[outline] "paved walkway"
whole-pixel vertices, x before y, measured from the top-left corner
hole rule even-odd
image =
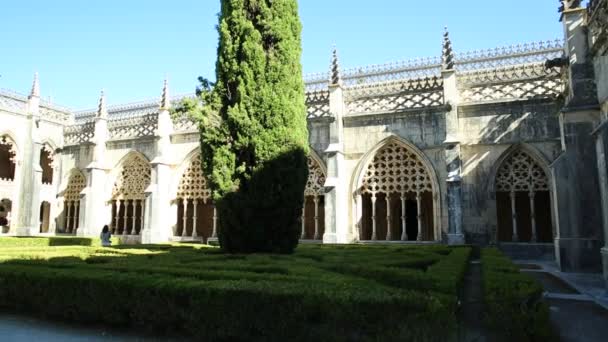
[[[9,314],[0,313],[0,341],[5,342],[20,342],[24,341],[49,342],[79,342],[83,341],[90,342],[124,341],[126,342],[148,341],[162,341],[151,337],[147,337],[123,332],[111,331],[103,327],[87,327],[75,326],[54,322],[50,322],[29,317]],[[166,342],[168,339],[161,339]]]
[[[595,274],[577,274],[560,272],[555,262],[545,262],[516,260],[515,262],[520,265],[522,271],[537,279],[546,290],[545,297],[550,306],[551,320],[562,342],[604,342],[608,333],[608,295],[601,275]]]

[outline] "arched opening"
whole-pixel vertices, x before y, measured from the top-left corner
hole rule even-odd
[[[10,182],[14,181],[16,164],[15,161],[16,155],[16,151],[14,142],[7,136],[2,136],[0,139],[0,181]]]
[[[435,233],[435,214],[434,191],[431,171],[426,167],[422,158],[411,148],[396,141],[391,141],[377,151],[372,159],[363,171],[363,176],[356,193],[357,200],[356,206],[360,205],[359,240],[382,241],[433,241],[438,238]]]
[[[83,174],[79,170],[73,171],[68,180],[68,184],[64,194],[64,208],[65,216],[63,233],[74,234],[79,227],[80,211],[80,195],[86,186],[86,180]]]
[[[10,228],[11,221],[12,201],[9,199],[4,199],[0,200],[0,233],[5,234],[9,232]]]
[[[496,177],[496,195],[497,213],[498,241],[505,242],[552,242],[553,236],[551,213],[551,200],[548,176],[539,163],[523,150],[517,150],[508,156],[499,167]]]
[[[50,219],[50,213],[51,205],[48,201],[43,201],[40,206],[40,215],[39,219],[40,221],[40,233],[48,233],[49,231]]]
[[[182,239],[201,240],[205,242],[210,238],[217,238],[217,212],[212,202],[211,191],[207,185],[207,181],[203,174],[201,160],[201,155],[199,153],[191,159],[190,163],[182,175],[178,187],[176,200],[177,206],[177,224],[174,232],[174,236]]]
[[[54,156],[51,148],[46,144],[40,151],[40,166],[42,169],[42,183],[47,185],[52,184],[53,180],[53,160]]]
[[[304,204],[302,212],[302,224],[301,239],[320,240],[323,238],[325,227],[324,210],[325,206],[324,187],[326,176],[325,172],[320,163],[315,157],[308,156],[308,164],[309,174],[304,193]]]
[[[132,153],[123,163],[119,174],[113,188],[111,200],[112,206],[112,215],[111,219],[112,233],[119,235],[139,235],[144,225],[145,203],[145,191],[151,183],[151,168],[147,160],[142,156],[136,153]]]

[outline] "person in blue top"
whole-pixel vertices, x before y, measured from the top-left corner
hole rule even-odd
[[[109,229],[108,225],[104,225],[104,226],[100,235],[102,246],[106,247],[111,246],[111,233]]]

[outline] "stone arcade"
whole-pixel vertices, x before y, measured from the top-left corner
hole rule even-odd
[[[513,251],[553,255],[563,271],[600,271],[603,257],[604,273],[608,275],[608,169],[608,0],[595,0],[582,9],[579,1],[565,1],[561,11],[565,39],[455,54],[446,29],[441,57],[400,63],[343,70],[334,51],[329,72],[305,77],[311,152],[302,221],[301,239],[337,243],[384,241],[420,243],[427,242],[499,244]],[[170,241],[206,241],[216,238],[218,217],[201,167],[197,126],[186,117],[171,118],[169,109],[179,98],[170,98],[166,81],[160,102],[152,101],[109,107],[102,92],[97,110],[77,112],[41,101],[38,75],[28,97],[7,91],[0,92],[0,215],[1,234],[23,236],[65,234],[96,237],[104,223],[127,243],[154,243]]]

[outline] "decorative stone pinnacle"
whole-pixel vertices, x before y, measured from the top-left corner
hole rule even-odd
[[[581,4],[581,0],[559,0],[561,4],[559,11],[560,13],[566,11],[564,10],[576,9],[574,8],[579,8]]]
[[[340,85],[342,80],[341,79],[339,62],[337,48],[334,46],[332,57],[331,66],[330,84],[333,85]]]
[[[101,93],[98,107],[97,118],[107,118],[108,116],[104,91],[102,88]]]
[[[29,97],[40,97],[40,92],[39,79],[38,72],[36,72],[34,76],[33,84],[32,87],[31,92]]]
[[[169,109],[170,107],[169,91],[168,84],[168,80],[166,76],[165,78],[161,97],[160,108],[162,110]]]
[[[442,70],[452,70],[454,67],[454,54],[451,41],[449,37],[449,31],[446,25],[444,33],[443,45],[442,58]]]

